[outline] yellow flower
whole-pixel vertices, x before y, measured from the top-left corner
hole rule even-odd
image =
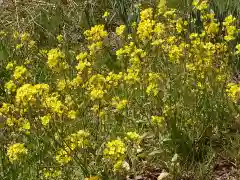
[[[86,60],[80,60],[77,66],[76,67],[76,68],[80,74],[81,74],[86,67],[91,67],[91,63]]]
[[[67,151],[62,149],[60,149],[57,153],[56,157],[55,158],[58,164],[59,163],[60,165],[64,165],[70,162],[72,159],[69,155]]]
[[[30,39],[30,34],[28,33],[23,33],[21,36],[21,41],[24,42],[25,41],[29,41]]]
[[[15,31],[14,33],[13,31],[13,39],[15,40],[19,38],[19,32]]]
[[[169,19],[177,17],[176,16],[176,9],[171,9],[169,10],[163,13],[165,14],[163,15],[164,17]]]
[[[140,17],[141,21],[148,20],[152,19],[153,15],[153,9],[151,8],[146,8],[148,9],[144,9],[144,10],[140,12]]]
[[[140,140],[141,140],[141,136],[137,133],[135,131],[133,132],[127,132],[126,135],[125,139],[137,144],[139,144]]]
[[[107,75],[106,80],[107,83],[106,83],[109,89],[111,86],[116,87],[119,83],[123,76],[122,72],[121,72],[117,74],[116,74],[112,72],[111,72]]]
[[[34,85],[28,84],[24,84],[24,85],[17,89],[16,96],[15,98],[18,105],[27,106],[28,106],[30,102],[31,105],[34,105],[38,94],[39,96],[37,97],[45,97],[49,90],[49,86],[46,84],[39,84],[32,86]]]
[[[228,15],[230,16],[227,16],[224,20],[223,24],[226,30],[226,35],[224,37],[225,40],[228,41],[234,40],[236,38],[235,36],[237,32],[237,28],[236,27],[234,24],[236,20],[236,17],[235,19],[232,15]]]
[[[101,89],[94,89],[90,92],[90,96],[91,100],[93,100],[102,99],[104,95],[104,91]]]
[[[7,155],[9,159],[10,162],[12,163],[18,160],[19,160],[20,157],[27,154],[27,152],[28,152],[26,148],[25,148],[23,143],[17,143],[10,145],[7,150]]]
[[[41,55],[47,55],[48,54],[48,50],[44,49],[40,49],[39,52]]]
[[[124,158],[126,150],[125,144],[120,139],[116,139],[118,140],[115,140],[108,142],[105,149],[104,150],[104,156],[108,159],[115,161],[119,160]]]
[[[112,100],[112,104],[116,109],[116,110],[120,111],[124,109],[125,108],[126,108],[128,101],[126,99],[120,100],[120,98],[118,97],[114,97]]]
[[[159,0],[158,3],[157,10],[158,8],[158,13],[159,15],[164,13],[165,12],[167,8],[166,3],[167,5],[167,1],[165,0]]]
[[[74,104],[74,102],[71,95],[67,94],[65,97],[65,103],[68,107],[72,107]]]
[[[16,47],[17,50],[22,48],[23,46],[23,44],[21,43],[19,44],[17,44]]]
[[[44,107],[49,109],[51,112],[56,113],[60,116],[60,114],[61,116],[63,112],[65,108],[65,107],[61,101],[60,102],[59,97],[57,94],[53,94],[50,96],[46,97],[43,105]]]
[[[211,23],[205,26],[205,30],[207,33],[208,34],[212,35],[217,34],[219,30],[219,25],[221,24],[212,21]]]
[[[235,22],[236,20],[236,18],[231,15],[227,16],[224,20],[223,24],[224,26],[228,26]]]
[[[15,80],[19,80],[21,78],[25,78],[26,72],[27,74],[27,69],[23,66],[16,66],[14,71],[13,76]]]
[[[86,35],[87,40],[92,41],[100,41],[104,39],[107,35],[107,33],[104,29],[104,25],[97,25],[93,27],[90,30],[86,30],[84,33],[85,37]]]
[[[0,37],[4,37],[7,36],[8,33],[2,30],[0,32]]]
[[[5,84],[5,88],[9,93],[14,92],[15,92],[17,87],[15,83],[11,80],[9,81]]]
[[[117,58],[120,60],[125,56],[130,55],[133,50],[134,52],[134,50],[136,47],[134,43],[135,42],[130,42],[129,45],[124,46],[124,47],[119,49],[119,50],[116,51]]]
[[[137,29],[137,33],[139,37],[139,39],[143,41],[147,40],[151,40],[153,35],[154,29],[155,21],[149,19],[145,19],[147,20],[141,21],[140,22]]]
[[[192,71],[196,71],[196,66],[192,63],[187,63],[186,66],[187,70]]]
[[[70,85],[75,88],[79,87],[82,83],[83,81],[80,75],[77,75],[71,82],[70,80]]]
[[[65,58],[65,56],[63,52],[62,52],[58,49],[52,49],[48,52],[47,56],[48,54],[48,62],[47,62],[49,67],[52,68],[56,67],[59,62],[59,60]]]
[[[65,138],[65,143],[66,141],[65,146],[66,144],[65,148],[66,150],[70,148],[71,150],[75,150],[75,148],[86,148],[88,146],[89,142],[88,138],[90,134],[87,132],[83,130],[81,130],[77,131],[77,132],[70,135]]]
[[[14,125],[17,121],[17,119],[15,118],[7,118],[6,123],[7,125],[11,127],[11,126],[15,126]]]
[[[95,89],[93,88],[103,89],[103,88],[105,84],[106,80],[104,76],[100,74],[94,74],[96,75],[92,75],[90,79],[89,79],[87,84],[89,89]]]
[[[160,116],[152,116],[152,123],[159,126],[162,126],[164,121],[164,117]]]
[[[122,160],[118,160],[114,165],[113,170],[115,172],[120,170],[124,170],[129,171],[130,170],[130,166],[128,162],[127,164],[127,162]]]
[[[6,67],[6,70],[13,70],[15,63],[16,62],[9,62]]]
[[[63,42],[64,38],[63,35],[58,35],[57,38],[58,42]]]
[[[76,58],[78,61],[82,61],[86,59],[87,59],[88,55],[88,53],[86,52],[83,52],[79,53],[76,57]]]
[[[90,55],[92,55],[96,53],[97,52],[102,49],[102,47],[103,43],[100,41],[96,42],[95,42],[89,45],[88,48],[90,52]]]
[[[208,1],[206,0],[193,0],[192,5],[197,9],[201,11],[202,11],[208,8]]]
[[[146,92],[149,96],[152,92],[154,96],[157,96],[158,93],[160,88],[159,87],[159,83],[162,79],[160,75],[157,73],[149,73],[148,83],[149,81],[149,83],[146,90]]]
[[[19,120],[18,118],[18,125],[20,126],[19,130],[22,131],[30,130],[31,126],[29,120],[28,120],[24,118],[20,118]]]
[[[236,48],[237,52],[236,50],[235,54],[238,54],[236,55],[240,54],[240,44],[237,44],[235,48]]]
[[[116,33],[118,36],[122,36],[126,28],[126,26],[124,25],[120,25],[120,26],[116,28]]]
[[[164,24],[160,22],[158,24],[157,22],[154,28],[153,32],[156,34],[157,38],[161,38],[163,36],[163,32],[164,33],[166,28]]]
[[[229,83],[227,86],[227,90],[226,91],[228,96],[235,102],[237,102],[238,99],[239,101],[240,95],[240,85],[238,84],[233,83]]]
[[[42,117],[40,117],[42,125],[45,126],[47,126],[49,123],[51,119],[51,115],[49,114],[46,115]]]
[[[103,120],[106,116],[106,112],[103,110],[101,110],[98,115],[101,120]]]
[[[182,17],[181,19],[180,17],[176,22],[176,29],[178,33],[180,33],[184,31],[186,29],[184,29],[188,22],[187,21],[183,21]]]
[[[57,89],[58,91],[62,91],[66,88],[67,84],[66,80],[64,79],[60,79],[62,80],[58,80],[57,83]]]
[[[125,108],[128,102],[127,100],[121,100],[121,102],[120,100],[116,106],[117,111],[118,110],[121,110]]]
[[[50,168],[46,169],[48,168],[44,168],[42,172],[44,177],[44,178],[49,179],[55,179],[60,176],[61,176],[62,173],[61,170],[55,170],[52,168]]]
[[[29,49],[30,48],[32,48],[36,45],[36,41],[32,40],[30,40],[28,44]]]
[[[129,68],[131,69],[127,69],[127,73],[124,77],[124,79],[128,84],[132,85],[139,82],[140,81],[139,74],[139,70],[137,69],[133,69]]]
[[[114,171],[117,171],[121,169],[123,164],[123,160],[118,160],[114,165]]]
[[[72,120],[76,119],[77,113],[76,111],[72,110],[71,109],[68,113],[68,118],[72,119]]]
[[[111,14],[107,11],[105,11],[102,17],[105,18],[106,18]]]
[[[2,107],[0,109],[0,113],[9,113],[10,111],[11,109],[12,111],[13,105],[6,103],[2,103]]]

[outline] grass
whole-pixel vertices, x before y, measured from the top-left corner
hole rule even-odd
[[[239,71],[238,62],[240,50],[239,45],[239,21],[232,17],[238,17],[238,6],[235,1],[211,1],[204,6],[205,1],[192,7],[192,1],[167,1],[164,7],[164,1],[149,1],[145,2],[125,0],[105,1],[96,0],[90,1],[52,1],[15,1],[6,3],[1,7],[0,52],[0,131],[0,178],[5,179],[61,179],[112,180],[145,178],[156,179],[164,172],[169,173],[168,179],[215,179],[219,171],[226,173],[224,167],[230,167],[238,171],[239,165],[239,98],[240,86],[236,76]],[[233,177],[238,178],[238,174],[234,172]],[[104,17],[105,11],[110,14]],[[209,15],[214,10],[214,16]],[[177,8],[174,12],[171,8]]]

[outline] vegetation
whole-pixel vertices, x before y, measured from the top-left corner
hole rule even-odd
[[[130,0],[60,1],[16,1],[2,4],[0,38],[0,158],[0,178],[5,179],[78,179],[92,180],[149,179],[214,179],[218,161],[227,160],[226,166],[237,169],[240,158],[239,129],[239,111],[240,85],[238,79],[240,50],[239,35],[240,31],[237,6],[226,6],[224,11],[216,1],[199,0],[185,1],[185,7],[173,8],[174,1],[151,1],[143,2]],[[234,178],[238,178],[238,174],[234,172]]]

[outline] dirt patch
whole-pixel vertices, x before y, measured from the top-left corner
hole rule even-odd
[[[233,161],[226,159],[225,159],[221,157],[217,160],[213,170],[214,172],[213,179],[216,180],[239,180],[239,170]]]

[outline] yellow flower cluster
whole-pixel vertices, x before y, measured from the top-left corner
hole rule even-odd
[[[76,68],[80,74],[83,73],[84,69],[92,67],[91,66],[91,64],[88,59],[88,55],[85,51],[84,53],[80,53],[76,58],[78,61],[78,66],[77,64]]]
[[[24,85],[17,89],[16,96],[16,103],[25,107],[26,107],[31,104],[32,105],[34,105],[36,102],[37,98],[41,97],[44,98],[49,91],[49,85],[45,84],[38,84],[34,85],[28,84],[24,84]]]
[[[207,9],[208,7],[208,0],[193,0],[192,5],[197,9],[201,11],[203,11]]]
[[[63,103],[59,100],[59,95],[55,93],[55,94],[50,95],[46,97],[43,101],[44,102],[43,107],[44,107],[50,111],[50,112],[58,114],[60,116],[62,115],[65,109],[65,107]]]
[[[72,160],[72,158],[69,152],[63,149],[60,149],[57,153],[57,154],[55,158],[57,163],[61,164],[59,165],[64,165],[68,163]]]
[[[113,161],[116,161],[124,159],[126,150],[126,147],[124,143],[121,139],[119,139],[111,141],[106,144],[106,148],[104,150],[104,154],[105,158],[109,159]]]
[[[157,73],[149,73],[148,84],[149,82],[149,84],[146,90],[147,94],[149,95],[154,94],[152,95],[157,96],[158,93],[160,89],[160,83],[159,83],[162,79],[160,75]]]
[[[69,149],[74,150],[77,148],[83,148],[87,146],[89,142],[88,143],[88,138],[90,134],[87,132],[83,130],[79,130],[78,132],[72,134],[65,138],[65,142],[66,144],[65,149],[71,148]]]
[[[11,145],[10,145],[7,150],[7,155],[9,159],[10,162],[12,163],[20,159],[20,158],[28,153],[28,151],[25,147],[23,143],[16,143]]]
[[[79,130],[79,131],[70,135],[64,139],[64,147],[60,149],[59,150],[56,155],[55,158],[58,164],[59,163],[60,165],[64,165],[72,161],[72,157],[71,155],[72,151],[73,151],[77,148],[84,148],[88,145],[88,141],[89,133],[83,130]]]
[[[59,178],[62,174],[61,170],[56,170],[53,168],[43,168],[42,173],[44,178],[49,179],[54,179]]]
[[[47,55],[48,55],[48,62],[47,62],[49,67],[51,68],[55,68],[59,63],[61,59],[65,58],[65,54],[64,53],[59,50],[61,49],[53,49],[49,50],[49,51]]]
[[[5,88],[9,93],[14,92],[15,92],[17,87],[13,80],[8,81],[5,85]]]
[[[151,120],[153,124],[158,126],[162,126],[164,122],[164,117],[160,116],[153,116],[151,117],[152,119]]]
[[[126,135],[125,139],[130,141],[136,144],[139,144],[141,140],[141,137],[138,133],[134,132],[127,132]]]
[[[25,32],[24,33],[14,32],[13,35],[13,39],[18,41],[18,43],[15,48],[17,49],[15,50],[19,50],[23,48],[23,47],[27,47],[29,49],[33,49],[31,48],[35,47],[36,43],[35,41],[31,39],[31,35],[29,33]]]
[[[227,90],[226,91],[228,95],[233,101],[237,102],[239,100],[240,96],[240,85],[238,84],[233,83],[229,83],[227,86]]]
[[[124,25],[120,25],[120,26],[116,28],[116,33],[118,36],[122,36],[123,35],[126,28],[126,26]]]
[[[104,25],[97,25],[93,27],[89,30],[86,30],[84,33],[85,37],[86,35],[87,40],[97,42],[97,41],[101,41],[107,36],[107,32],[104,29]]]
[[[62,36],[61,34],[57,36],[57,39],[59,43],[63,42],[64,39],[63,34]]]
[[[153,15],[153,11],[152,8],[147,8],[149,9],[146,9],[142,11],[141,12],[140,16],[141,20],[138,26],[137,33],[139,37],[140,40],[145,41],[151,40],[153,35],[155,22],[156,21],[152,20]]]
[[[237,44],[235,48],[236,50],[235,54],[237,55],[240,54],[240,44]]]
[[[63,168],[83,162],[82,166],[87,166],[86,171],[91,170],[83,175],[89,179],[101,179],[97,176],[89,176],[107,170],[115,175],[121,170],[133,172],[138,166],[138,153],[145,150],[141,147],[155,148],[159,143],[149,146],[139,146],[145,143],[151,143],[159,139],[159,133],[163,136],[171,134],[172,118],[183,132],[190,136],[195,133],[194,130],[202,126],[202,119],[209,115],[202,106],[206,106],[203,98],[208,97],[212,110],[217,111],[220,103],[222,107],[227,109],[226,96],[235,103],[240,99],[240,85],[236,83],[227,83],[232,81],[232,74],[229,64],[230,57],[238,58],[240,51],[240,43],[235,46],[229,42],[236,38],[238,32],[236,20],[232,15],[225,18],[222,29],[214,13],[208,11],[208,1],[193,0],[194,10],[201,14],[200,19],[203,26],[196,31],[188,27],[188,22],[192,27],[193,23],[173,9],[166,10],[165,4],[159,5],[159,12],[154,15],[152,7],[140,11],[140,22],[133,22],[132,27],[127,27],[130,33],[126,33],[126,25],[120,25],[114,32],[119,36],[112,40],[105,29],[104,25],[97,25],[88,30],[84,34],[88,42],[75,47],[65,46],[64,36],[60,35],[56,37],[58,41],[58,48],[38,50],[37,55],[31,50],[23,59],[19,52],[26,50],[20,48],[16,53],[16,57],[3,65],[11,76],[3,80],[5,91],[3,101],[0,105],[0,118],[3,117],[8,132],[13,133],[7,138],[28,141],[31,136],[50,138],[51,144],[58,147],[56,149],[37,142],[52,154],[55,162]],[[30,152],[22,144],[18,143],[9,146],[7,154],[11,163],[18,160],[20,156]],[[62,172],[57,169],[43,169],[43,178],[60,178]],[[14,41],[20,42],[19,47],[30,41],[30,34],[14,33]],[[153,135],[149,141],[143,141],[144,135],[149,133],[156,134],[157,138]],[[211,98],[215,92],[218,99],[212,102]],[[182,119],[190,119],[191,123],[185,123]],[[107,169],[110,164],[113,168],[113,172]],[[94,167],[97,163],[101,165],[101,169]],[[80,157],[79,160],[73,161],[74,157]],[[129,166],[127,159],[133,160]],[[39,62],[38,58],[47,60]],[[38,71],[39,66],[42,71]],[[107,143],[106,139],[111,139]],[[98,160],[103,157],[103,161]]]
[[[107,143],[106,148],[105,147],[103,154],[104,152],[104,157],[109,160],[110,160],[113,165],[113,171],[117,171],[122,169],[129,170],[129,164],[125,161],[124,161],[126,150],[126,146],[122,140],[120,139],[116,139],[118,140],[114,140]]]
[[[230,15],[226,17],[223,23],[224,26],[226,30],[226,35],[224,37],[225,40],[228,41],[234,40],[236,38],[236,34],[238,31],[235,25],[234,24],[236,20],[236,18],[235,18],[231,15]]]
[[[15,80],[20,80],[20,78],[24,79],[26,76],[27,71],[26,67],[22,66],[16,66],[14,71],[13,76]]]
[[[8,33],[2,30],[0,32],[0,37],[4,37],[7,36]]]
[[[123,74],[124,73],[120,72],[117,74],[116,74],[112,72],[111,72],[107,75],[106,80],[108,90],[110,87],[114,87],[118,86],[121,80],[122,80]]]
[[[118,111],[120,111],[126,108],[128,101],[126,99],[120,100],[120,98],[118,97],[114,97],[112,100],[112,104],[114,108]]]
[[[41,122],[43,126],[47,126],[49,123],[51,119],[51,115],[50,114],[40,117]]]
[[[215,15],[214,13],[206,13],[208,14],[204,14],[200,17],[205,21],[203,22],[204,28],[204,29],[207,35],[211,37],[214,37],[219,32],[219,28],[220,22],[219,24],[215,18],[214,19]]]

